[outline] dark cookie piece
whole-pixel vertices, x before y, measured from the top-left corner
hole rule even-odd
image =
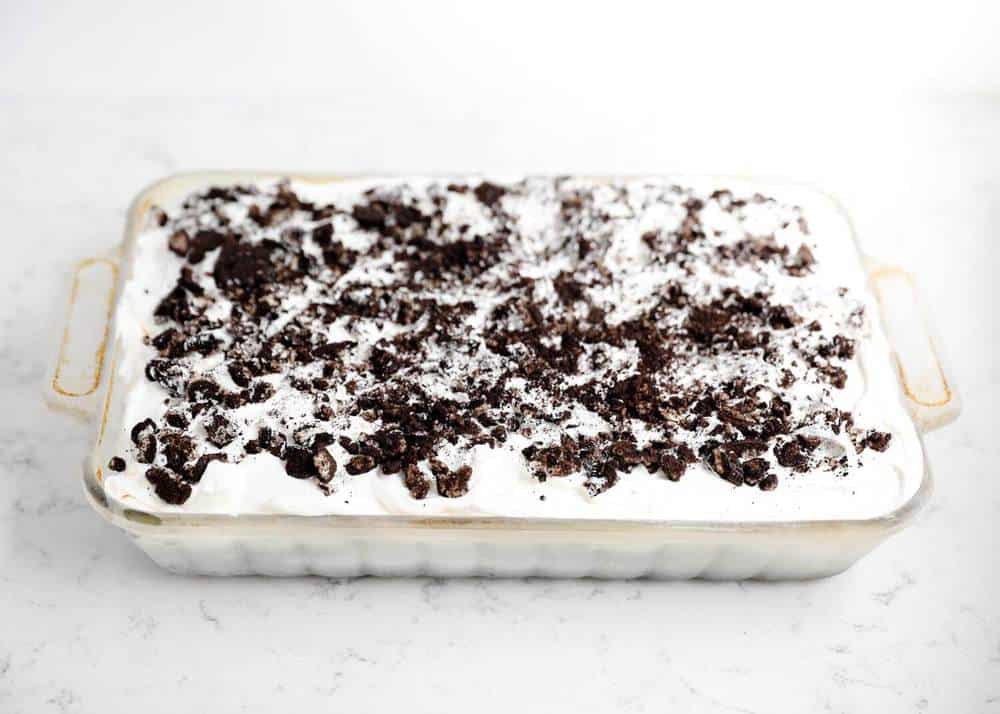
[[[194,317],[194,311],[189,301],[187,293],[182,287],[178,285],[173,288],[158,304],[153,313],[155,317],[169,319],[181,324],[188,322]]]
[[[267,451],[279,459],[283,459],[286,448],[286,440],[283,434],[277,434],[267,427],[261,427],[258,431],[256,442],[261,450]]]
[[[189,421],[185,415],[181,412],[172,410],[164,413],[164,421],[170,426],[177,429],[185,429],[189,426]]]
[[[184,336],[179,330],[172,327],[163,331],[152,338],[150,342],[160,353],[163,356],[177,357],[183,354],[179,348],[183,344]]]
[[[249,369],[244,363],[237,361],[233,361],[228,364],[227,370],[232,380],[237,386],[245,388],[249,386],[252,378],[252,375]]]
[[[113,471],[120,472],[125,471],[126,467],[126,462],[122,458],[117,456],[113,456],[108,463],[108,468]]]
[[[835,388],[842,389],[846,386],[847,378],[847,373],[842,368],[834,366],[828,366],[818,369],[830,382]]]
[[[606,451],[607,460],[618,469],[623,470],[628,470],[642,463],[642,457],[635,445],[634,441],[627,439],[620,439],[611,443],[608,447]],[[586,449],[587,445],[582,445],[581,451]],[[604,474],[603,478],[608,477]]]
[[[151,344],[160,351],[161,355],[172,358],[180,357],[192,352],[197,352],[205,357],[216,350],[220,343],[217,337],[209,333],[203,333],[187,336],[175,328],[169,328],[152,338]]]
[[[192,483],[199,483],[209,464],[213,461],[227,462],[228,458],[226,454],[222,453],[205,454],[199,457],[190,471],[190,473],[185,479]]]
[[[180,276],[176,284],[193,296],[200,296],[204,295],[204,289],[196,280],[190,267],[186,266],[180,269]]]
[[[249,391],[249,400],[253,403],[261,403],[266,401],[272,397],[275,393],[275,389],[273,385],[268,382],[261,381],[254,382]]]
[[[145,475],[148,482],[152,485],[157,496],[166,503],[174,505],[180,505],[184,503],[190,498],[192,491],[191,485],[175,477],[165,469],[153,466],[146,470]]]
[[[709,343],[724,329],[731,319],[729,313],[713,307],[695,307],[690,310],[685,325],[689,335],[698,342]]]
[[[822,344],[816,349],[819,355],[828,359],[833,358],[844,360],[848,360],[854,357],[856,349],[855,341],[840,334],[836,334],[831,341]]]
[[[131,431],[130,436],[132,441],[136,448],[136,458],[140,463],[151,464],[155,458],[158,444],[156,436],[156,427],[154,422],[150,419],[145,419],[134,426]]]
[[[761,482],[768,474],[768,463],[765,459],[757,457],[747,460],[742,463],[743,481],[746,485],[753,486]]]
[[[312,230],[312,237],[315,243],[322,247],[326,247],[330,246],[334,230],[332,223],[323,223]]]
[[[188,255],[188,262],[194,264],[200,263],[204,258],[206,253],[217,249],[223,244],[225,237],[223,234],[213,230],[199,230],[191,241],[191,246]]]
[[[786,262],[785,267],[788,273],[794,276],[800,277],[808,273],[815,263],[815,259],[811,250],[807,245],[803,243],[795,254],[790,260]]]
[[[357,343],[353,341],[340,341],[338,342],[328,343],[315,348],[312,352],[315,357],[323,359],[334,359],[338,357],[343,350],[354,347]]]
[[[234,188],[228,187],[210,187],[203,195],[203,199],[210,201],[220,201],[224,203],[238,201],[238,187]]]
[[[313,463],[317,478],[324,483],[329,483],[336,474],[337,466],[336,460],[325,447],[319,449],[313,457]]]
[[[678,481],[683,476],[688,466],[678,457],[670,453],[665,452],[661,455],[660,462],[660,467],[668,479],[672,481]]]
[[[820,442],[817,437],[798,435],[789,440],[777,442],[774,447],[774,453],[780,465],[798,472],[805,472],[809,470],[810,464],[809,454],[818,447]]]
[[[271,248],[263,243],[251,244],[237,241],[231,236],[226,236],[212,273],[213,277],[218,288],[228,295],[238,297],[244,293],[256,294],[260,292],[263,286],[273,281],[275,277],[275,270],[270,260]]]
[[[474,190],[474,194],[479,201],[490,208],[494,207],[507,192],[507,188],[488,182],[482,182]]]
[[[863,448],[870,448],[878,452],[884,452],[889,446],[892,438],[891,434],[874,430],[870,430],[865,436],[862,441]]]
[[[402,458],[387,457],[382,460],[380,467],[383,474],[389,475],[397,473],[403,470],[404,462]]]
[[[776,489],[778,484],[778,479],[776,475],[772,474],[769,474],[759,482],[758,487],[763,491],[772,491]]]
[[[155,434],[157,430],[155,423],[152,419],[147,418],[135,424],[130,431],[130,438],[134,445],[138,445],[140,439],[144,434],[149,433]]]
[[[571,273],[566,272],[562,272],[554,279],[554,288],[563,304],[570,305],[583,300],[585,296],[585,288],[583,284],[577,281]]]
[[[163,451],[167,467],[180,476],[187,476],[189,472],[189,464],[194,460],[197,450],[193,439],[188,435],[180,433],[163,434],[164,447]]]
[[[389,428],[378,431],[374,436],[383,454],[392,457],[400,457],[407,451],[407,442],[403,433],[398,429]]]
[[[362,228],[369,229],[379,229],[384,228],[387,216],[387,213],[383,204],[376,202],[365,205],[357,205],[352,210],[352,216]]]
[[[375,459],[371,456],[367,454],[357,454],[347,461],[345,468],[349,474],[354,475],[365,473],[374,469],[377,465]]]
[[[453,471],[449,469],[435,459],[431,459],[431,469],[435,476],[439,495],[448,498],[457,498],[467,494],[472,471],[470,466],[464,465]]]
[[[779,464],[787,468],[791,468],[796,471],[803,472],[807,470],[808,464],[807,456],[803,454],[797,442],[794,440],[785,441],[776,443],[774,447],[774,453]]]
[[[377,347],[372,349],[370,359],[371,370],[374,375],[381,380],[388,379],[400,368],[401,364],[398,358],[392,353]]]
[[[423,474],[417,465],[411,464],[405,471],[404,483],[413,498],[420,500],[424,499],[429,494],[431,483]]]
[[[220,342],[214,335],[207,333],[200,333],[192,336],[185,339],[182,344],[183,353],[196,352],[203,356],[207,356],[219,348]]]
[[[794,310],[789,306],[778,305],[771,308],[768,317],[768,323],[773,329],[780,330],[791,329],[799,319]]]
[[[534,472],[541,481],[551,477],[565,477],[577,471],[580,467],[581,463],[578,445],[571,438],[565,437],[556,445],[540,448],[533,445],[521,450],[524,457],[532,464]]]
[[[743,484],[744,478],[744,473],[742,465],[730,452],[725,446],[717,446],[710,450],[706,460],[711,469],[720,476],[734,485],[739,486]]]
[[[233,441],[237,434],[237,430],[234,424],[228,419],[220,414],[214,414],[206,421],[204,426],[210,442],[216,446],[221,448]]]
[[[331,245],[323,250],[323,261],[325,265],[339,275],[351,269],[358,258],[358,254],[354,251],[344,247],[343,245],[335,243]]]
[[[619,479],[619,472],[612,460],[608,460],[601,463],[595,464],[591,467],[585,480],[584,485],[589,495],[593,497],[603,493],[618,483]]]
[[[169,360],[161,359],[153,359],[148,362],[144,372],[147,379],[157,383],[171,396],[176,398],[182,396],[190,374],[189,369],[183,364]]]
[[[187,397],[191,402],[211,401],[220,395],[221,389],[217,383],[212,380],[205,378],[200,378],[191,381],[187,387]]]
[[[190,246],[190,238],[185,230],[180,230],[173,233],[168,239],[168,247],[172,252],[181,257],[186,256]]]
[[[336,442],[336,440],[333,435],[327,432],[319,432],[314,435],[310,447],[311,451],[315,454],[325,449]]]
[[[289,445],[285,450],[285,470],[288,475],[294,478],[304,479],[316,475],[317,471],[314,461],[312,452],[308,449],[295,445]]]
[[[244,389],[237,392],[228,392],[223,394],[221,400],[223,405],[229,409],[237,409],[247,404],[250,400],[250,395],[249,390]]]

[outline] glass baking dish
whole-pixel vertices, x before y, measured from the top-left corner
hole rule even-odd
[[[914,495],[895,509],[876,518],[769,522],[671,521],[465,517],[241,515],[236,516],[146,512],[123,507],[105,498],[98,452],[106,431],[117,366],[115,346],[110,340],[116,306],[135,240],[151,207],[212,184],[259,181],[288,176],[300,181],[333,182],[347,177],[287,173],[205,172],[170,176],[141,192],[130,207],[123,244],[111,253],[78,263],[71,285],[66,323],[45,390],[51,406],[92,419],[96,426],[95,446],[83,463],[83,484],[89,502],[103,517],[127,533],[156,563],[176,573],[354,576],[365,575],[522,576],[622,578],[793,579],[823,577],[843,571],[887,537],[907,525],[927,501],[933,488],[925,450],[924,471]],[[921,436],[926,433],[952,421],[960,411],[958,396],[930,332],[912,279],[904,271],[874,260],[864,259],[898,369],[900,393]]]

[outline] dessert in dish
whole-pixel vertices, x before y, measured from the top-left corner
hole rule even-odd
[[[847,222],[829,201],[812,193],[737,182],[552,178],[506,180],[415,178],[314,183],[294,180],[205,187],[177,204],[156,207],[133,245],[115,322],[116,372],[110,408],[115,431],[101,442],[105,493],[120,506],[155,512],[458,515],[675,520],[788,520],[871,517],[890,512],[916,491],[923,469],[917,433],[901,402],[890,356]]]

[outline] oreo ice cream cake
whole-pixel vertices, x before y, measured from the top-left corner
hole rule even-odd
[[[290,180],[206,186],[173,204],[153,207],[131,248],[115,322],[110,426],[100,446],[104,492],[117,506],[152,512],[491,516],[644,520],[757,521],[870,518],[890,512],[915,493],[923,472],[921,445],[899,395],[896,374],[848,223],[833,203],[814,192],[734,181],[416,178],[325,182]]]

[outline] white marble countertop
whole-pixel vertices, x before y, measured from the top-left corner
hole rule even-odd
[[[451,70],[445,52],[432,65],[470,83],[464,94],[422,85],[405,60],[357,60],[365,72],[296,72],[294,24],[281,20],[277,55],[262,41],[247,60],[261,84],[226,66],[225,40],[198,84],[203,63],[181,56],[193,43],[216,41],[202,24],[193,24],[191,44],[172,43],[161,64],[145,58],[135,10],[122,10],[78,35],[80,17],[21,16],[5,29],[0,89],[0,251],[0,712],[266,711],[310,707],[356,712],[522,711],[889,712],[1000,712],[1000,527],[999,441],[991,432],[1000,395],[995,359],[1000,178],[1000,99],[910,89],[900,97],[871,93],[843,102],[819,94],[733,115],[724,98],[700,104],[644,94],[632,102],[590,102],[587,85],[570,78],[555,96],[544,83],[515,87],[466,66]],[[48,412],[39,395],[60,309],[54,303],[75,260],[109,249],[118,241],[128,200],[145,184],[174,171],[199,168],[265,168],[344,171],[719,172],[795,178],[824,187],[849,206],[868,252],[898,262],[918,275],[965,400],[964,416],[926,442],[939,484],[932,503],[914,525],[840,576],[819,582],[766,584],[562,581],[246,579],[181,578],[165,574],[87,507],[80,489],[79,464],[88,444],[88,426]],[[156,18],[177,30],[192,14]],[[505,67],[524,76],[525,65],[514,56]],[[357,40],[385,48],[374,31]]]

